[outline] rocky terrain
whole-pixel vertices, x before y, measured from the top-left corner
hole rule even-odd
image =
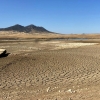
[[[33,39],[27,39],[23,40],[0,40],[0,48],[5,48],[9,54],[8,56],[0,58],[0,100],[99,100],[100,98],[100,88],[99,90],[100,84],[100,47],[99,40],[97,41],[92,41],[92,45],[91,43],[87,43],[84,41],[77,41],[61,40],[41,41],[37,41]]]

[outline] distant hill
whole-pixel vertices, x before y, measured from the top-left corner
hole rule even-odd
[[[0,31],[15,31],[19,32],[32,33],[40,33],[44,32],[51,33],[51,32],[42,27],[36,26],[32,24],[27,26],[24,26],[17,24],[16,25],[5,28],[0,28]]]

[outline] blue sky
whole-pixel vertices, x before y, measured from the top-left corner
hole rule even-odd
[[[25,26],[31,24],[33,24],[38,26],[42,26],[48,30],[51,31],[61,33],[76,33],[100,33],[100,0],[0,0],[0,28],[11,26],[17,24],[23,25]]]

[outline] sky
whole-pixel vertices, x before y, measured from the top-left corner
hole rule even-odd
[[[45,28],[50,31],[58,33],[68,34],[91,33],[100,33],[100,0],[0,0],[0,28],[3,28],[15,25],[15,24],[19,24],[25,26],[32,24],[36,25],[37,26],[41,26]]]

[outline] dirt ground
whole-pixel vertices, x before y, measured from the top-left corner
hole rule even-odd
[[[100,40],[99,39],[95,41],[91,40],[93,42],[82,41],[76,40],[78,41],[66,40],[60,40],[42,41],[31,39],[22,39],[18,40],[0,40],[0,48],[2,48],[6,49],[9,54],[7,57],[1,57],[0,60],[0,100],[100,100],[100,44]]]

